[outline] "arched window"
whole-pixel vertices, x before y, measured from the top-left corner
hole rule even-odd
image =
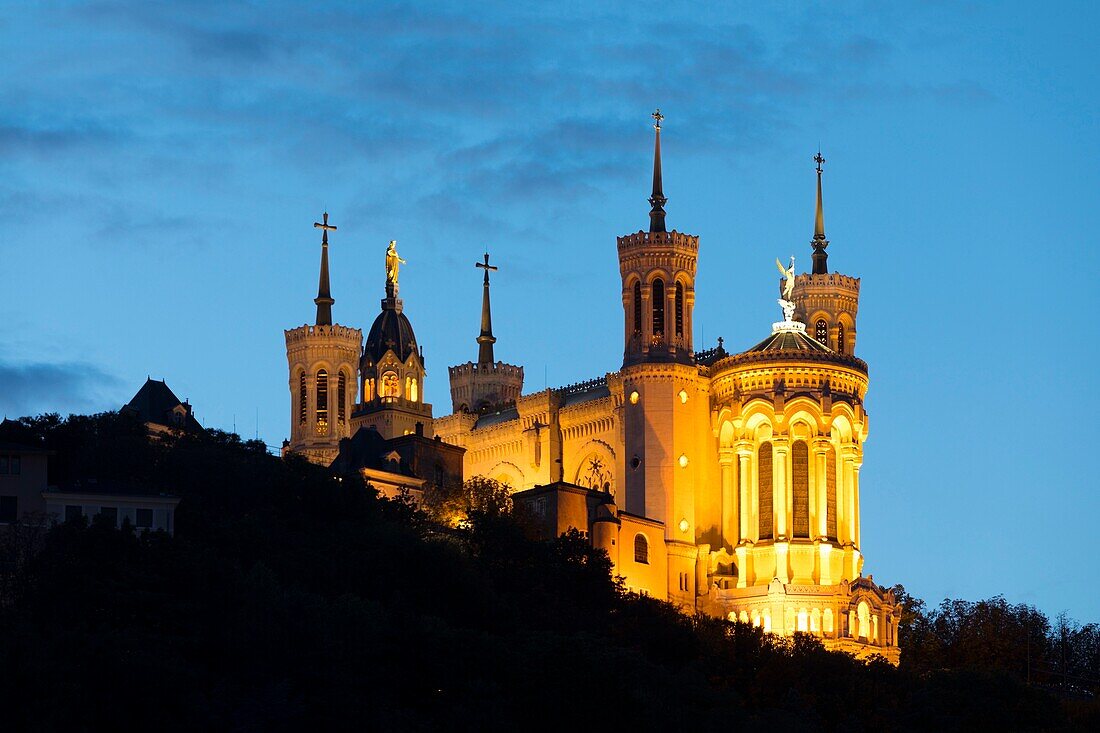
[[[682,336],[684,331],[683,314],[683,287],[682,283],[677,282],[675,292],[675,330],[677,336]]]
[[[338,378],[338,392],[337,396],[338,402],[338,420],[340,424],[346,423],[346,400],[347,374],[341,371]]]
[[[857,615],[858,628],[857,637],[866,639],[870,637],[870,610],[866,601],[860,601],[857,607]]]
[[[418,381],[415,377],[411,379],[411,383],[409,393],[409,399],[414,402],[418,402],[418,391],[419,393],[418,385]]]
[[[773,480],[772,471],[773,465],[772,444],[764,441],[758,449],[758,489],[759,511],[758,534],[760,539],[773,539],[773,504],[772,500],[773,488]]]
[[[637,564],[649,564],[649,551],[648,542],[644,534],[640,533],[636,535],[634,542],[634,559]]]
[[[633,288],[633,335],[640,335],[642,331],[642,304],[641,287],[640,282],[635,282]]]
[[[665,295],[663,282],[659,279],[654,281],[652,288],[652,332],[655,340],[663,340],[665,327]]]
[[[809,472],[808,447],[806,441],[798,440],[792,444],[792,509],[793,533],[794,537],[810,538],[809,515]]]
[[[843,323],[838,323],[837,342],[837,352],[842,354],[846,352],[845,335],[845,329]]]
[[[828,346],[828,323],[823,319],[818,319],[816,323],[815,332],[815,336],[818,341],[824,345]]]
[[[380,382],[380,397],[385,398],[396,397],[399,395],[400,387],[398,376],[395,371],[387,371],[382,376]]]
[[[830,540],[837,540],[837,473],[835,449],[830,444],[826,453],[826,489],[827,535]]]
[[[328,375],[326,370],[322,369],[318,371],[316,378],[316,426],[319,433],[327,431],[328,421]]]
[[[306,376],[304,372],[299,372],[298,396],[299,418],[299,423],[303,425],[306,424],[308,417],[307,392],[306,387]]]

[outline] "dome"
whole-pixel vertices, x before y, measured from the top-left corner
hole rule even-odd
[[[418,353],[418,348],[414,332],[409,320],[403,313],[399,304],[393,304],[383,301],[383,308],[371,327],[365,343],[364,355],[377,363],[383,356],[391,348],[401,361],[405,363],[411,354]]]
[[[765,339],[751,348],[747,349],[745,353],[778,351],[791,352],[823,353],[828,354],[834,353],[833,350],[807,335],[804,331],[793,330],[776,330]]]

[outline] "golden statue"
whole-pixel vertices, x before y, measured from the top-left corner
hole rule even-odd
[[[391,240],[387,249],[385,262],[386,270],[386,284],[396,286],[398,282],[399,268],[401,264],[407,264],[407,261],[399,257],[396,248],[396,240]]]

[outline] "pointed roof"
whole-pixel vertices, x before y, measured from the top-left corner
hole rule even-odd
[[[490,286],[489,271],[499,269],[489,264],[489,255],[486,251],[484,255],[484,262],[475,263],[476,267],[484,269],[483,294],[481,325],[480,335],[476,339],[479,345],[479,351],[478,364],[494,364],[494,357],[493,346],[496,340],[492,333],[490,297]]]
[[[826,249],[829,243],[825,235],[824,224],[822,188],[822,176],[825,159],[819,150],[814,160],[817,164],[816,170],[817,174],[817,188],[815,222],[814,236],[812,241],[813,251],[812,259],[813,261],[812,274],[828,274]]]
[[[187,403],[180,401],[163,380],[153,380],[148,377],[146,382],[119,412],[133,414],[143,423],[187,430],[202,431],[202,427],[193,415],[191,406]]]
[[[314,301],[317,307],[316,325],[332,325],[332,315],[331,308],[334,302],[330,292],[328,252],[328,231],[335,231],[337,227],[328,223],[328,212],[324,212],[322,222],[315,222],[314,227],[322,229],[322,247],[318,295]]]
[[[661,121],[665,118],[658,109],[651,115],[654,119],[655,139],[652,192],[649,201],[651,205],[650,219],[651,219],[649,232],[666,232],[664,204],[668,202],[663,192],[661,149]]]

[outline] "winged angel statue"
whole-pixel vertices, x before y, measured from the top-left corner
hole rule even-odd
[[[777,257],[776,262],[777,268],[784,279],[783,288],[783,300],[791,301],[795,278],[795,257],[792,255],[789,268],[785,268]]]

